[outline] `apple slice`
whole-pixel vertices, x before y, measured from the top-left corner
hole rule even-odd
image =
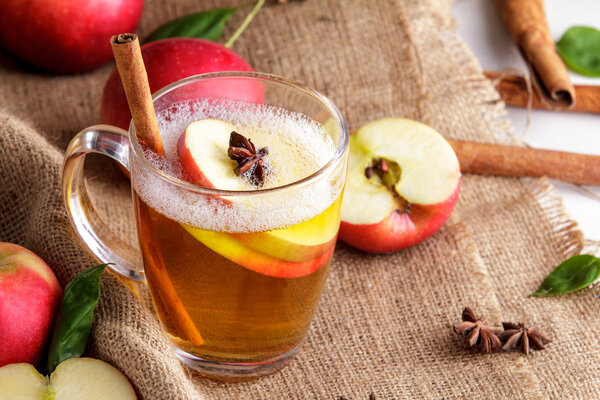
[[[99,400],[105,399],[118,400],[136,400],[136,394],[126,377],[114,367],[102,361],[90,358],[71,358],[59,364],[49,379],[38,373],[32,365],[23,363],[11,364],[0,368],[0,398],[4,399],[19,400]]]
[[[191,123],[179,140],[178,145],[179,159],[186,178],[193,183],[207,187],[229,190],[247,190],[247,185],[233,171],[237,163],[229,158],[228,153],[230,134],[234,129],[234,125],[226,121],[215,119],[202,119]],[[329,252],[331,247],[335,242],[338,229],[337,221],[340,210],[340,203],[335,201],[333,205],[318,216],[290,228],[252,234],[231,234],[231,236],[253,249],[277,259],[295,262],[309,262]],[[224,204],[231,203],[231,199],[223,199]]]
[[[339,228],[340,210],[341,202],[336,200],[330,207],[312,219],[287,228],[251,234],[247,233],[231,233],[230,235],[250,248],[282,260],[297,262],[310,261],[328,252],[331,246],[335,244]]]
[[[225,190],[243,190],[248,189],[241,178],[235,175],[234,170],[236,163],[228,157],[228,153],[230,133],[234,130],[234,125],[226,121],[215,119],[202,119],[190,123],[178,141],[178,154],[183,173],[188,181],[200,186]]]
[[[352,246],[368,252],[383,253],[403,249],[421,242],[439,229],[449,216],[458,198],[461,174],[458,160],[452,148],[442,136],[430,127],[412,120],[396,118],[375,120],[363,126],[350,139],[349,170],[342,204],[340,233],[339,238]]]
[[[335,247],[333,240],[326,251],[319,256],[309,261],[299,262],[293,262],[279,259],[255,250],[243,244],[238,240],[228,234],[200,229],[182,224],[182,227],[195,238],[209,248],[224,257],[236,263],[256,272],[269,276],[281,278],[295,278],[304,276],[310,274],[324,266],[328,263]]]

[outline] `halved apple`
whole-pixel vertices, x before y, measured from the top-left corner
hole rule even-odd
[[[442,226],[450,214],[458,198],[461,174],[457,157],[448,142],[432,128],[416,121],[398,118],[386,118],[367,123],[350,138],[349,169],[342,206],[339,238],[352,246],[368,252],[382,253],[395,251],[415,245],[430,236]]]
[[[99,400],[103,399],[126,400],[136,400],[136,395],[127,378],[118,370],[109,364],[102,361],[90,358],[71,358],[59,364],[49,378],[39,374],[31,364],[22,363],[10,364],[0,368],[0,399],[27,400]]]
[[[182,224],[182,227],[195,238],[209,248],[224,257],[236,263],[261,274],[281,278],[295,278],[307,275],[319,269],[327,264],[334,250],[334,243],[331,244],[323,254],[309,261],[299,262],[293,262],[279,259],[255,250],[246,246],[239,241],[228,234],[195,228],[187,225]]]

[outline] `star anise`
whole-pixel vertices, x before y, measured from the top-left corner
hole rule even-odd
[[[542,332],[537,327],[525,328],[523,323],[516,324],[511,322],[502,322],[504,332],[499,334],[499,338],[504,344],[502,349],[507,350],[518,349],[525,354],[529,353],[530,348],[537,350],[543,350],[545,345],[552,341]]]
[[[486,325],[485,319],[483,316],[477,317],[474,311],[471,308],[465,307],[462,313],[462,323],[453,326],[455,332],[460,335],[464,336],[467,347],[482,353],[490,353],[501,349],[501,343],[497,335],[502,330],[498,327],[490,326]]]
[[[268,154],[268,148],[265,147],[257,151],[251,140],[236,132],[232,131],[230,135],[228,154],[229,158],[237,162],[237,165],[234,169],[234,173],[238,176],[248,173],[250,176],[254,184],[258,186],[263,186],[265,175],[265,169],[262,158]]]

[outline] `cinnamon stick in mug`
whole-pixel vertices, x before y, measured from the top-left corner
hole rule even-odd
[[[159,155],[165,155],[154,107],[152,101],[152,97],[137,35],[130,33],[124,33],[111,37],[110,41],[117,67],[129,106],[138,140]]]
[[[516,42],[525,57],[532,74],[533,86],[538,93],[542,102],[563,107],[572,107],[575,103],[575,91],[570,79],[565,65],[555,49],[555,45],[549,32],[542,0],[495,0],[505,26],[512,37]]]
[[[161,309],[167,310],[169,323],[177,333],[180,338],[189,341],[195,346],[200,346],[204,344],[204,340],[193,320],[186,309],[178,294],[165,266],[159,249],[159,245],[156,240],[152,235],[145,235],[144,240],[140,240],[141,252],[146,255],[144,262],[144,266],[146,274],[156,286],[158,290],[156,290],[152,293],[155,304],[161,302]],[[145,233],[154,229],[148,225],[151,218],[147,207],[139,207],[138,209],[141,218],[139,220]]]
[[[128,33],[113,36],[110,40],[117,66],[126,95],[139,141],[158,154],[163,155],[164,151],[146,72],[137,35]],[[160,258],[154,257],[145,261],[146,274],[152,274],[156,276],[155,281],[160,288],[161,298],[154,301],[161,300],[169,311],[169,319],[183,339],[188,340],[197,346],[203,345],[204,341],[196,326],[182,303],[172,282]],[[151,240],[140,241],[144,254],[155,254],[159,246]],[[149,220],[149,217],[141,219],[142,223]]]

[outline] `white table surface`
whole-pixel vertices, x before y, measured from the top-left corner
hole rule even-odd
[[[526,67],[521,58],[516,46],[504,28],[492,1],[488,0],[456,0],[451,11],[459,23],[458,32],[478,59],[483,69],[499,71],[508,68],[518,68],[526,72]],[[532,110],[529,130],[523,140],[534,147],[548,149],[600,155],[600,114],[572,113],[564,113],[540,110]],[[571,25],[586,25],[600,29],[600,0],[545,0],[546,13],[551,35],[556,42]],[[567,211],[579,225],[587,239],[600,240],[600,201],[574,185],[553,181],[557,189],[557,193],[563,200]],[[526,125],[526,109],[508,106],[508,117],[515,129],[514,134],[519,136],[524,132]],[[588,78],[571,72],[571,78],[574,84],[600,85],[600,78]],[[600,198],[600,187],[586,186],[590,190]]]

